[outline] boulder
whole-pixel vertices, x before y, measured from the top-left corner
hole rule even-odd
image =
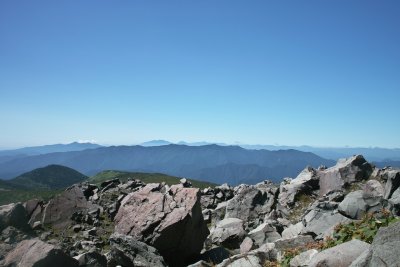
[[[276,261],[277,257],[277,254],[274,247],[274,243],[270,243],[264,245],[258,249],[250,251],[250,252],[233,256],[225,260],[215,267],[262,267],[266,266],[266,262],[271,261]]]
[[[400,170],[396,169],[389,168],[385,168],[380,174],[381,178],[384,180],[386,180],[385,189],[384,199],[389,199],[392,195],[394,191],[398,189],[400,186]]]
[[[246,253],[256,248],[256,246],[254,242],[250,237],[246,237],[240,245],[240,252],[241,254]]]
[[[354,239],[352,240],[320,252],[313,257],[312,258],[308,266],[311,267],[329,266],[330,267],[339,267],[348,266],[364,252],[368,250],[370,245],[360,240]],[[383,266],[381,265],[375,265],[378,266]]]
[[[400,215],[400,186],[392,195],[388,202],[390,202],[389,203],[391,207],[391,211],[398,216]]]
[[[27,213],[23,205],[19,203],[14,203],[6,205],[0,206],[0,231],[9,226],[13,226],[22,230],[29,229]]]
[[[298,222],[297,224],[291,225],[283,230],[282,234],[282,238],[285,239],[294,237],[298,236],[301,232],[303,230],[304,226],[302,222]]]
[[[71,218],[73,214],[82,211],[86,211],[94,207],[94,205],[87,201],[84,195],[82,190],[76,185],[67,189],[62,193],[51,200],[49,202],[45,208],[42,222],[44,225],[51,224],[54,228],[59,229],[66,227],[71,224]]]
[[[294,257],[290,262],[290,267],[305,267],[309,266],[311,259],[319,252],[315,249],[312,249],[305,251]]]
[[[350,192],[345,198],[339,205],[338,208],[339,212],[348,217],[352,219],[361,219],[366,213],[368,209],[368,204],[364,201],[363,196],[363,191],[359,190],[358,191]]]
[[[79,262],[79,266],[90,267],[107,267],[107,258],[103,255],[97,252],[94,251],[90,252],[89,252],[81,254],[73,258],[75,259]]]
[[[114,267],[119,265],[124,266],[136,266],[143,267],[148,266],[161,267],[166,265],[162,257],[155,248],[148,245],[142,242],[135,240],[133,237],[119,234],[113,234],[110,238],[111,252],[107,256],[108,266]]]
[[[348,218],[335,211],[311,210],[304,218],[303,222],[306,226],[304,228],[301,232],[303,234],[310,234],[317,237],[322,238],[329,236],[333,234],[334,228],[337,224],[342,223],[347,223],[352,220]]]
[[[275,203],[275,196],[279,189],[270,184],[258,184],[256,185],[241,185],[235,188],[235,196],[229,200],[227,204],[225,218],[238,218],[243,220],[246,229],[253,229],[261,223],[262,223],[265,216],[266,215],[271,212]]]
[[[301,235],[288,239],[282,239],[275,241],[275,249],[278,251],[283,252],[289,249],[292,249],[300,247],[305,247],[307,244],[314,243],[314,239],[311,236],[307,235]]]
[[[318,175],[319,175],[320,179],[319,181],[320,191],[319,195],[322,196],[332,191],[341,189],[348,186],[353,183],[368,179],[370,176],[373,170],[372,166],[365,160],[363,156],[358,155],[345,159],[340,159],[335,166],[332,167],[325,170],[321,170]]]
[[[248,235],[251,239],[252,238],[257,246],[260,246],[265,243],[271,243],[281,238],[281,236],[276,230],[274,227],[267,223],[264,223],[260,225],[255,229],[249,232]]]
[[[79,262],[65,254],[62,250],[57,248],[52,245],[43,242],[37,239],[32,239],[30,240],[25,240],[21,242],[10,252],[9,252],[5,258],[2,266],[9,267],[19,266],[28,267],[44,267],[48,266],[67,267],[77,267]]]
[[[169,188],[162,184],[147,184],[146,186],[126,196],[123,200],[115,218],[115,232],[118,233],[132,236],[136,239],[144,242],[156,248],[165,259],[169,265],[182,265],[191,261],[198,256],[203,246],[204,241],[208,235],[209,231],[203,218],[200,203],[200,194],[199,189],[193,188],[185,188],[181,185],[174,185]]]
[[[213,244],[220,245],[227,248],[231,249],[235,249],[239,248],[241,243],[245,237],[246,233],[243,227],[243,222],[241,219],[233,218],[228,218],[218,222],[215,227],[211,229],[211,232],[209,238]]]
[[[311,194],[315,190],[319,188],[319,178],[316,171],[312,167],[308,167],[302,171],[296,178],[292,180],[288,180],[285,184],[283,181],[280,187],[280,192],[278,198],[279,204],[286,208],[293,207],[297,199],[300,194]]]
[[[399,255],[400,247],[400,221],[392,224],[387,227],[381,227],[378,232],[373,241],[368,251],[365,252],[361,255],[353,262],[351,266],[355,267],[376,266],[400,266],[400,259]]]

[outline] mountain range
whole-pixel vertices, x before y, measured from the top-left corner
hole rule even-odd
[[[255,183],[265,179],[278,181],[284,177],[294,176],[306,166],[333,165],[334,161],[325,159],[311,153],[292,150],[269,151],[265,150],[249,150],[236,146],[207,145],[203,146],[166,145],[149,147],[137,146],[117,146],[103,147],[79,151],[59,152],[27,156],[0,163],[0,176],[4,179],[10,179],[30,170],[53,164],[58,164],[72,168],[86,175],[92,175],[101,171],[110,169],[124,171],[149,172],[157,172],[175,176],[184,177],[217,183],[224,183],[237,184],[242,182]]]

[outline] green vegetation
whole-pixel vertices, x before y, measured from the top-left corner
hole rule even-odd
[[[304,246],[286,250],[281,261],[279,262],[266,262],[265,266],[271,267],[273,266],[286,267],[290,266],[290,261],[296,256],[303,252],[311,249],[324,250],[341,244],[352,240],[353,239],[358,239],[371,244],[380,227],[385,227],[395,222],[400,220],[400,219],[395,217],[387,209],[382,209],[378,215],[366,214],[361,220],[352,222],[345,224],[338,224],[335,228],[332,237],[328,237],[323,241],[316,242],[307,244]]]
[[[88,179],[89,182],[99,184],[107,180],[118,178],[122,181],[126,181],[130,178],[138,179],[146,183],[159,183],[164,182],[168,185],[179,184],[181,178],[167,175],[159,173],[149,173],[133,172],[129,172],[110,170],[106,170],[108,171],[103,171],[93,176]],[[208,187],[213,187],[217,184],[189,179],[188,180],[192,183],[193,187],[201,188],[202,189]]]
[[[1,187],[0,192],[0,205],[3,205],[11,203],[20,202],[24,202],[30,199],[32,199],[36,198],[46,200],[50,199],[63,190],[32,190],[10,189],[4,189],[0,186]]]
[[[60,189],[65,188],[73,184],[78,183],[88,178],[84,175],[73,169],[64,166],[58,165],[49,165],[42,168],[38,168],[31,171],[23,174],[7,182],[20,188],[29,189],[41,190],[48,189]]]

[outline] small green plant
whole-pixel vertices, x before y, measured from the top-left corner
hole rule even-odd
[[[380,213],[381,217],[379,218],[372,214],[367,214],[359,221],[354,221],[347,224],[340,224],[335,227],[333,237],[333,244],[336,245],[349,241],[353,239],[358,239],[371,244],[379,228],[383,226],[387,226],[392,223],[398,221],[387,209],[382,209]]]

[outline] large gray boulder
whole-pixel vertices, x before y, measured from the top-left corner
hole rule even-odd
[[[238,218],[243,220],[245,224],[245,229],[253,229],[261,223],[263,222],[265,215],[271,212],[275,203],[275,196],[279,189],[273,186],[274,185],[261,183],[256,185],[240,185],[235,188],[235,196],[229,200],[227,204],[225,218]]]
[[[169,265],[183,265],[199,255],[209,231],[203,218],[200,203],[200,194],[199,189],[193,188],[185,188],[181,185],[175,185],[170,188],[161,184],[147,184],[146,186],[126,196],[123,200],[115,218],[115,232],[126,235],[130,235],[136,239],[156,248],[165,259]]]
[[[400,170],[396,169],[388,168],[382,170],[379,174],[380,174],[381,179],[386,180],[384,197],[385,199],[389,199],[391,197],[395,190],[397,190],[400,186]]]
[[[241,243],[245,237],[246,233],[243,227],[243,220],[236,218],[228,218],[218,222],[215,227],[211,229],[211,232],[209,238],[213,244],[222,246],[229,249],[235,249],[239,248]]]
[[[336,267],[341,267],[348,266],[364,252],[368,250],[370,245],[360,240],[355,239],[350,241],[336,246],[320,252],[314,256],[312,258],[308,266],[311,267],[319,267],[323,266]],[[375,265],[378,266],[383,266],[381,265]]]
[[[361,190],[357,190],[359,191],[350,192],[340,204],[339,203],[338,209],[342,214],[350,218],[355,219],[361,219],[366,213],[368,209],[368,206],[363,197],[363,191]]]
[[[58,229],[64,228],[68,226],[72,223],[71,217],[75,212],[84,211],[95,208],[96,206],[87,201],[82,190],[79,186],[75,185],[67,189],[59,195],[49,201],[47,205],[44,210],[43,218],[42,222],[44,225],[49,224]]]
[[[243,254],[239,254],[231,257],[225,260],[215,267],[264,267],[267,261],[276,261],[277,257],[277,253],[272,242],[271,244],[266,244],[259,248]]]
[[[321,170],[318,174],[320,178],[319,183],[320,187],[320,191],[319,195],[322,196],[330,192],[335,190],[339,190],[353,183],[368,179],[370,176],[373,170],[372,166],[366,161],[362,155],[358,155],[345,159],[340,159],[335,166],[332,167],[325,170]]]
[[[292,238],[297,236],[300,234],[304,227],[303,223],[301,221],[296,224],[292,225],[290,225],[286,228],[284,229],[282,233],[282,237],[283,239]]]
[[[303,223],[306,225],[301,232],[303,234],[310,234],[317,237],[322,238],[332,235],[334,231],[334,227],[340,223],[347,223],[352,220],[344,216],[336,211],[312,210],[304,217]]]
[[[371,245],[368,251],[365,252],[361,255],[352,263],[351,267],[360,267],[387,266],[400,266],[400,259],[399,255],[400,247],[400,222],[396,222],[389,226],[380,228]]]
[[[24,230],[25,229],[29,229],[27,212],[26,211],[23,205],[19,203],[13,203],[6,205],[0,206],[0,231],[9,226],[13,226],[20,229]]]
[[[103,255],[95,251],[90,251],[92,252],[87,252],[74,257],[74,259],[78,261],[79,265],[79,266],[90,267],[107,267],[107,258]]]
[[[267,223],[262,223],[264,224],[261,224],[255,229],[249,232],[248,235],[251,239],[253,239],[256,245],[260,246],[265,243],[271,243],[281,238],[281,236],[276,230],[276,228],[271,225]]]
[[[311,259],[319,252],[315,249],[312,249],[305,251],[294,257],[290,262],[290,267],[305,267],[309,266]]]
[[[296,202],[297,198],[300,194],[306,194],[310,195],[313,191],[319,188],[319,178],[317,174],[317,171],[310,167],[306,167],[295,179],[286,181],[282,183],[280,187],[280,192],[278,197],[278,201],[280,205],[286,208],[289,208],[294,206]]]
[[[135,240],[133,237],[119,234],[114,234],[109,238],[110,242],[111,250],[107,255],[109,267],[114,267],[119,265],[124,266],[129,266],[144,267],[148,266],[161,267],[166,266],[166,264],[161,256],[156,249],[142,242]]]
[[[21,267],[46,267],[50,266],[65,267],[77,267],[79,262],[65,254],[62,250],[57,248],[52,245],[43,242],[37,239],[32,239],[30,240],[25,240],[19,243],[11,252],[7,254],[4,261],[0,266],[8,267],[12,267],[16,266]]]
[[[400,186],[392,195],[388,202],[390,202],[389,203],[391,207],[392,212],[397,215],[400,215]]]

